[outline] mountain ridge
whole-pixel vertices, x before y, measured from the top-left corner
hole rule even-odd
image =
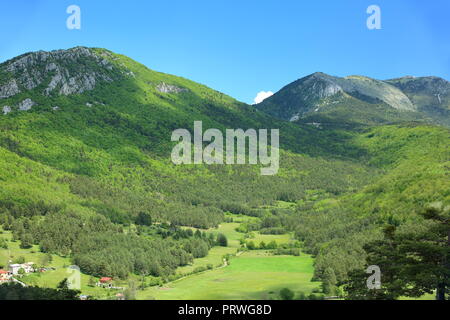
[[[380,109],[378,120],[382,123],[389,123],[383,113],[396,113],[400,119],[405,115],[407,120],[429,120],[438,122],[450,123],[450,117],[447,117],[450,106],[449,94],[450,90],[450,84],[447,80],[437,77],[404,77],[388,80],[377,80],[364,76],[354,75],[343,77],[330,76],[322,72],[317,72],[299,79],[285,86],[276,93],[256,106],[259,109],[273,116],[286,120],[297,121],[303,118],[310,119],[322,114],[330,114],[333,110],[333,104],[340,106],[347,106],[347,113],[358,112],[357,108],[350,109],[349,105],[368,104]],[[405,82],[410,83],[423,82],[428,83],[428,87],[421,88],[425,95],[437,94],[439,98],[429,101],[428,105],[416,98],[414,94],[418,89],[411,85],[406,86]],[[445,115],[445,120],[439,117],[439,110],[441,115]],[[435,108],[437,112],[431,112]]]

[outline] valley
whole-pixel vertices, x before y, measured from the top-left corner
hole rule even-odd
[[[257,244],[274,242],[282,246],[296,241],[291,234],[271,235],[264,235],[259,233],[247,234],[235,231],[243,223],[258,220],[250,217],[228,214],[226,218],[233,219],[233,222],[223,223],[216,229],[202,230],[214,234],[222,233],[228,238],[228,247],[212,247],[206,257],[196,259],[189,265],[177,268],[177,279],[165,283],[161,282],[157,285],[152,285],[144,289],[139,287],[143,284],[148,285],[155,279],[151,277],[135,277],[131,274],[128,281],[114,280],[114,286],[125,288],[121,290],[105,289],[92,285],[100,280],[81,273],[81,294],[87,296],[91,299],[117,299],[116,294],[122,294],[126,288],[138,286],[135,293],[136,299],[153,300],[200,300],[204,299],[231,300],[260,300],[279,299],[280,290],[287,288],[295,292],[297,298],[307,299],[313,292],[320,293],[320,282],[312,282],[313,274],[313,260],[309,255],[301,253],[297,256],[274,255],[272,250],[258,250],[246,251],[241,244],[246,237]],[[69,259],[56,255],[51,255],[51,261],[47,262],[48,256],[40,252],[39,248],[35,246],[29,249],[22,249],[17,241],[13,241],[10,233],[4,232],[0,234],[0,239],[5,239],[9,250],[0,252],[0,265],[6,265],[9,259],[15,261],[19,260],[32,261],[37,265],[44,268],[53,269],[45,272],[28,274],[17,278],[28,286],[37,286],[47,288],[57,288],[58,284],[68,276]]]
[[[389,269],[390,263],[410,254],[385,249],[394,257],[386,261],[376,248],[385,248],[414,234],[427,243],[443,238],[444,226],[438,224],[448,215],[450,196],[450,129],[446,126],[450,83],[434,77],[380,81],[357,75],[343,79],[317,73],[298,80],[258,105],[248,105],[198,83],[183,78],[154,71],[125,56],[104,49],[77,47],[67,50],[28,53],[0,64],[0,107],[4,111],[0,118],[0,224],[1,228],[0,269],[9,267],[10,262],[32,262],[57,269],[24,276],[22,281],[31,286],[57,288],[68,275],[65,268],[76,264],[81,270],[81,292],[96,299],[126,298],[132,299],[277,299],[339,296],[344,299],[420,297],[434,292],[437,284],[431,280],[424,285],[414,277],[419,289],[390,287],[388,281],[382,297],[372,297],[365,286],[365,269],[369,261]],[[173,131],[183,127],[192,132],[195,121],[201,121],[205,130],[214,128],[223,133],[230,128],[279,130],[280,154],[279,170],[275,176],[261,176],[261,165],[175,164],[170,159],[175,143],[170,139]],[[96,285],[101,278],[104,284],[124,289],[106,289]],[[415,276],[405,271],[405,280]],[[435,245],[445,253],[440,241]]]

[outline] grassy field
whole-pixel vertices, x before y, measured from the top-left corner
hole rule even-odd
[[[27,275],[21,278],[20,280],[28,285],[49,288],[56,288],[59,283],[70,276],[67,270],[67,267],[72,265],[70,259],[56,255],[52,255],[52,262],[47,266],[50,267],[55,268],[55,270],[42,273],[36,273]],[[21,249],[19,241],[12,241],[12,236],[10,232],[5,232],[0,229],[0,238],[5,238],[8,242],[8,249],[0,249],[0,266],[7,268],[9,260],[13,261],[22,256],[26,262],[33,262],[39,266],[41,260],[45,254],[41,253],[38,246],[34,246],[28,249]],[[89,295],[97,298],[104,299],[109,297],[117,292],[97,287],[92,287],[88,285],[90,276],[81,273],[81,290],[83,294]]]
[[[244,299],[255,300],[276,298],[280,290],[284,288],[289,288],[297,293],[301,291],[308,294],[314,289],[319,287],[320,283],[311,281],[313,273],[313,259],[306,254],[299,257],[287,256],[272,256],[263,251],[244,252],[241,256],[232,259],[229,266],[195,275],[171,283],[161,288],[152,287],[138,293],[138,299],[176,300],[209,299],[217,300],[221,299],[230,300],[239,300]]]
[[[224,223],[220,225],[217,229],[210,229],[209,231],[214,234],[222,233],[223,234],[227,237],[228,241],[228,246],[234,248],[239,248],[240,246],[239,240],[244,237],[244,233],[240,233],[235,230],[238,226],[239,227],[240,223],[232,222],[234,223]]]
[[[229,254],[236,254],[236,248],[230,247],[213,247],[209,252],[207,256],[203,258],[194,259],[194,262],[190,265],[177,268],[177,274],[185,274],[193,272],[195,268],[200,267],[206,267],[211,264],[213,267],[217,267],[223,265],[223,256]]]
[[[240,239],[244,239],[245,234],[235,231],[242,223],[257,221],[258,218],[232,214],[227,214],[227,218],[232,218],[233,222],[223,223],[217,228],[202,231],[215,234],[222,233],[228,238],[228,247],[213,247],[205,258],[195,259],[193,264],[176,269],[179,275],[191,273],[195,268],[212,265],[215,269],[188,276],[167,284],[161,287],[151,287],[137,293],[137,299],[180,300],[215,299],[238,300],[245,299],[256,300],[277,298],[280,290],[284,288],[289,288],[297,293],[302,292],[309,295],[313,289],[319,288],[320,283],[311,281],[313,274],[313,259],[306,254],[299,257],[287,256],[274,256],[266,251],[252,251],[238,253],[240,246]],[[267,243],[275,241],[280,245],[294,240],[291,234],[275,235],[263,235],[257,232],[251,232],[252,236],[245,240],[251,240],[258,244],[263,241]],[[227,254],[233,254],[239,254],[232,258],[228,266],[223,267],[223,256]]]
[[[297,296],[301,291],[307,295],[320,287],[320,283],[311,281],[313,274],[313,260],[309,255],[303,254],[299,257],[289,256],[273,256],[269,252],[260,250],[242,252],[231,259],[228,266],[223,267],[223,257],[228,254],[235,255],[238,251],[239,241],[244,235],[235,230],[241,222],[246,222],[247,217],[236,216],[233,223],[225,223],[216,228],[207,231],[225,234],[229,240],[229,247],[213,247],[205,258],[195,259],[191,265],[178,268],[177,273],[181,275],[193,272],[195,268],[211,265],[216,269],[188,276],[160,287],[150,287],[142,291],[137,291],[137,298],[143,300],[151,299],[166,300],[201,300],[205,299],[220,300],[246,300],[277,299],[279,291],[284,288],[288,288],[294,291]],[[49,265],[57,270],[23,276],[21,280],[29,285],[54,288],[63,280],[68,277],[67,268],[71,263],[69,258],[52,255],[52,261]],[[44,254],[40,252],[38,246],[27,249],[20,248],[20,242],[13,242],[11,232],[5,232],[0,230],[0,237],[8,240],[8,249],[0,249],[0,266],[7,266],[9,259],[14,260],[20,257],[24,257],[25,261],[39,264]],[[88,286],[90,276],[81,273],[81,293],[100,299],[112,299],[118,291]],[[291,235],[262,235],[256,232],[251,240],[257,243],[263,241],[267,243],[273,240],[280,244],[292,241]],[[434,300],[434,295],[426,295],[416,300]],[[128,282],[124,281],[115,285],[126,287]],[[131,277],[135,282],[139,282],[139,277]],[[410,298],[403,298],[400,300],[415,300]]]
[[[41,253],[38,246],[36,245],[29,249],[20,249],[20,241],[12,241],[12,236],[11,232],[7,232],[0,229],[0,238],[6,239],[8,242],[8,249],[0,249],[0,266],[7,267],[9,260],[14,260],[20,257],[24,257],[26,262],[33,262],[39,264],[40,261],[45,254]],[[62,267],[70,265],[70,260],[54,255],[52,255],[53,260],[51,266],[54,267]]]
[[[252,241],[256,244],[258,245],[262,242],[264,242],[267,244],[272,241],[275,241],[278,245],[288,243],[295,240],[291,234],[273,235],[265,235],[257,233],[254,234],[256,235],[252,238],[247,239],[247,240]]]

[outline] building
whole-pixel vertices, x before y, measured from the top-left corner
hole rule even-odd
[[[11,281],[12,275],[9,271],[4,270],[0,270],[0,284],[2,284],[2,283]]]
[[[116,295],[116,299],[118,300],[122,300],[121,301],[125,300],[125,295],[122,293],[117,293]]]
[[[10,264],[9,267],[9,272],[13,275],[18,275],[20,269],[23,269],[26,274],[29,273],[31,273],[35,271],[33,267],[35,265],[34,262],[27,262],[29,263],[21,264]]]
[[[113,286],[112,280],[114,280],[110,277],[102,277],[96,285],[105,288],[112,288]]]
[[[9,265],[9,272],[14,275],[18,275],[19,273],[20,268],[21,270],[21,265],[19,264],[13,264]]]

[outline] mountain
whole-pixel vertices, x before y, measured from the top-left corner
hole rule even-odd
[[[0,64],[0,156],[0,225],[13,232],[15,239],[25,243],[39,244],[42,251],[69,257],[86,275],[124,277],[131,275],[151,275],[165,281],[174,274],[176,268],[206,254],[214,242],[184,233],[182,227],[213,228],[225,221],[227,212],[252,216],[256,220],[241,237],[251,236],[251,230],[285,231],[293,234],[316,259],[316,275],[321,280],[327,268],[332,268],[338,280],[343,280],[351,269],[364,264],[362,246],[366,241],[379,237],[384,223],[420,225],[419,211],[431,202],[449,202],[448,158],[449,129],[445,127],[411,120],[421,120],[426,111],[443,109],[448,100],[445,81],[417,83],[404,80],[381,81],[360,77],[337,78],[317,73],[293,83],[256,107],[245,104],[205,86],[183,78],[154,71],[125,56],[104,49],[79,47],[66,50],[31,52]],[[228,128],[280,129],[280,170],[276,176],[261,176],[258,165],[174,165],[170,158],[172,148],[171,135],[174,129],[185,128],[192,130],[194,121],[202,120],[204,129],[216,128],[223,132]],[[268,210],[279,201],[290,202],[294,209]],[[442,105],[435,105],[436,88]]]
[[[127,123],[134,127],[134,132],[127,131],[133,137],[137,133],[142,136],[136,141],[151,147],[151,153],[157,151],[166,154],[170,151],[171,142],[167,138],[175,128],[192,128],[195,120],[203,120],[205,126],[222,129],[229,128],[283,128],[285,149],[316,154],[328,152],[326,147],[317,147],[317,131],[310,128],[299,128],[283,121],[278,121],[253,107],[237,101],[221,93],[186,79],[153,71],[124,56],[118,55],[104,49],[79,47],[73,49],[48,52],[41,51],[25,54],[0,64],[0,107],[5,119],[28,117],[35,120],[40,117],[56,119],[69,114],[73,117],[69,121],[75,121],[87,116],[91,122],[97,119],[103,123],[112,117],[109,124],[117,124],[123,130]],[[327,146],[330,142],[329,138],[324,135]],[[24,112],[35,114],[26,116]],[[79,122],[75,125],[86,126]],[[342,142],[339,137],[336,142]],[[299,141],[304,141],[300,146]]]
[[[298,80],[288,85],[272,96],[257,105],[258,109],[279,118],[292,121],[299,121],[303,123],[320,123],[327,126],[331,121],[334,125],[365,124],[374,124],[410,120],[448,121],[449,104],[447,99],[450,88],[450,83],[443,79],[433,77],[416,79],[405,78],[386,81],[382,81],[360,76],[351,76],[343,78],[331,76],[323,73],[315,73]]]
[[[450,126],[450,84],[447,80],[437,77],[404,77],[402,78],[387,80],[386,82],[398,88],[407,95],[411,102],[416,106],[418,110],[428,115],[434,120],[447,126]]]

